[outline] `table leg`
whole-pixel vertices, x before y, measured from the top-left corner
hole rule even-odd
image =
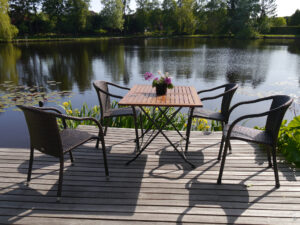
[[[167,125],[168,125],[181,109],[183,107],[180,107],[174,112],[170,118],[168,118],[166,122],[161,126],[159,126],[155,120],[141,107],[141,109],[145,114],[147,117],[153,124],[158,130],[158,131],[154,136],[142,149],[133,159],[126,163],[129,164],[137,158],[146,148],[156,137],[160,132],[170,144],[177,152],[182,158],[185,162],[187,162],[192,168],[196,168],[195,167],[192,163],[187,160],[185,155],[180,152],[177,148],[167,136],[163,131],[163,128]],[[166,108],[166,110],[163,110],[159,107],[158,106],[159,109],[165,117],[167,117],[165,114],[168,108]],[[157,117],[156,119],[158,119]]]
[[[173,127],[182,138],[184,141],[185,139],[185,137],[180,133],[176,127],[168,117],[165,112],[162,111],[160,107],[158,107],[159,109],[162,113],[162,114],[168,122],[168,123],[172,125]]]
[[[190,111],[188,121],[186,133],[186,140],[185,153],[187,153],[188,149],[190,134],[192,122],[193,113],[194,109],[194,107],[190,108]]]

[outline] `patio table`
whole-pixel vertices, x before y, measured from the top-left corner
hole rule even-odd
[[[147,141],[141,149],[137,149],[139,150],[137,154],[134,158],[127,162],[128,165],[137,158],[158,135],[158,134],[162,134],[165,138],[170,144],[178,153],[183,159],[186,162],[193,168],[195,167],[192,163],[187,160],[185,154],[179,151],[175,144],[167,137],[163,130],[167,125],[172,125],[173,127],[181,137],[181,138],[186,140],[186,146],[189,141],[189,133],[187,133],[185,137],[180,133],[176,127],[172,122],[172,120],[180,110],[184,107],[189,108],[192,114],[195,107],[202,107],[203,105],[199,97],[195,88],[190,86],[176,86],[172,89],[168,89],[167,94],[162,96],[157,96],[155,89],[150,85],[134,85],[127,94],[123,97],[119,103],[120,106],[130,106],[134,108],[139,107],[146,116],[153,124],[156,127],[157,131],[150,140]],[[161,112],[157,118],[152,118],[150,113],[142,107],[156,107]],[[165,118],[165,124],[159,124],[159,119],[163,117]],[[177,108],[175,111],[168,115],[168,111],[173,107]],[[149,130],[149,129],[144,133],[142,133],[142,138]],[[139,148],[139,143],[137,144],[138,148]]]

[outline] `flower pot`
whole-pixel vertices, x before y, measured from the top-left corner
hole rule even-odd
[[[167,84],[157,84],[156,87],[156,95],[159,96],[166,95],[167,89]]]

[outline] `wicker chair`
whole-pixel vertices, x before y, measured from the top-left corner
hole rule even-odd
[[[224,127],[228,122],[229,114],[229,109],[232,98],[234,94],[238,87],[238,84],[230,83],[229,84],[225,84],[211,89],[203,90],[196,92],[199,94],[213,91],[224,88],[224,92],[218,95],[202,98],[201,99],[202,103],[204,101],[216,99],[222,97],[221,109],[220,112],[217,112],[202,108],[197,108],[193,111],[192,109],[189,114],[189,116],[187,128],[187,138],[185,152],[187,152],[188,148],[190,132],[193,117],[194,118],[204,118],[206,119],[220,121],[222,125],[222,131]],[[220,149],[219,151],[218,160],[220,160],[223,147],[222,142],[223,144],[223,140],[222,139]]]
[[[19,105],[18,107],[23,111],[28,127],[30,138],[30,157],[27,181],[28,186],[31,179],[31,175],[34,155],[34,149],[38,150],[43,153],[59,158],[60,162],[59,178],[57,196],[57,200],[60,201],[62,190],[64,159],[64,154],[69,153],[72,165],[74,161],[71,150],[88,141],[93,139],[97,139],[96,148],[99,146],[99,141],[101,141],[105,170],[105,174],[108,179],[109,175],[105,147],[104,137],[101,125],[96,119],[88,117],[79,118],[63,115],[58,109],[52,108],[40,108],[29,106],[23,106]],[[87,132],[71,129],[67,129],[66,120],[74,120],[78,121],[87,120],[91,120],[95,122],[99,129],[98,137]],[[57,123],[57,118],[62,119],[64,129],[60,132]],[[48,112],[53,111],[55,112]]]
[[[94,80],[93,85],[97,93],[98,98],[100,106],[100,122],[102,126],[105,126],[104,135],[106,135],[107,129],[107,121],[109,118],[127,116],[132,116],[134,120],[135,126],[136,138],[135,143],[136,141],[136,146],[138,151],[140,150],[139,141],[138,127],[137,118],[138,115],[142,115],[140,109],[133,107],[111,108],[111,104],[110,97],[118,98],[119,99],[123,98],[122,96],[116,95],[109,92],[109,90],[108,85],[113,86],[122,89],[126,90],[130,90],[130,88],[120,86],[109,82],[103,81],[95,81]],[[141,123],[141,126],[142,134],[143,132]],[[140,124],[142,121],[140,118]]]
[[[277,164],[276,159],[276,148],[278,136],[279,129],[286,111],[291,104],[293,100],[291,97],[283,95],[275,95],[277,96],[272,96],[258,99],[250,101],[241,102],[235,105],[230,109],[229,114],[236,108],[241,105],[250,104],[270,100],[272,101],[271,105],[270,110],[262,113],[246,115],[238,118],[231,123],[224,127],[223,136],[222,140],[226,141],[225,142],[225,148],[223,153],[221,165],[218,179],[217,183],[221,185],[222,178],[229,142],[230,138],[231,139],[241,140],[265,145],[269,147],[267,152],[268,156],[269,167],[272,167],[271,156],[269,149],[271,149],[273,161],[273,165],[276,184],[276,188],[280,187]],[[264,117],[262,116],[267,116],[265,130],[259,130],[251,128],[240,126],[236,124],[243,120],[251,118]]]

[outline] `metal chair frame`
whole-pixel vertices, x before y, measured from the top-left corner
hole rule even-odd
[[[217,99],[222,97],[221,110],[220,114],[222,115],[224,119],[220,120],[219,118],[209,117],[194,115],[194,109],[191,109],[189,113],[186,136],[186,143],[185,152],[187,152],[189,143],[190,133],[192,121],[192,118],[196,117],[198,118],[202,118],[220,121],[222,125],[222,129],[223,131],[225,125],[228,123],[229,115],[229,109],[232,98],[234,94],[238,87],[238,84],[231,83],[227,84],[226,84],[209,89],[198,91],[197,94],[214,91],[220,89],[225,88],[224,92],[220,94],[213,96],[201,98],[201,102],[209,100]],[[218,160],[222,159],[221,158],[221,154],[223,146],[223,144],[222,146],[223,141],[222,139],[218,156]],[[229,147],[231,151],[231,146],[229,142]]]
[[[268,154],[268,166],[272,168],[271,155],[269,149],[271,148],[272,155],[275,180],[275,184],[276,188],[280,187],[277,164],[276,155],[276,149],[278,137],[279,130],[285,113],[294,100],[290,97],[285,95],[274,95],[276,96],[271,96],[254,100],[241,102],[236,104],[231,108],[229,112],[229,117],[232,112],[235,109],[239,106],[247,104],[251,104],[268,100],[272,100],[270,110],[262,113],[252,114],[242,116],[233,121],[230,125],[227,125],[227,133],[223,132],[222,139],[223,143],[225,140],[225,146],[222,158],[221,165],[217,182],[217,183],[221,185],[223,172],[225,164],[226,157],[230,139],[234,139],[246,141],[261,144],[267,145],[269,148],[267,152]],[[264,132],[271,137],[272,142],[252,139],[243,138],[235,137],[231,137],[233,130],[238,123],[243,120],[253,118],[264,117],[262,116],[267,116],[266,125],[266,130],[261,132]]]
[[[100,123],[96,119],[89,117],[82,117],[82,118],[64,115],[57,108],[47,107],[39,108],[31,106],[26,106],[18,105],[17,107],[21,109],[24,113],[28,128],[30,137],[30,156],[28,172],[27,177],[27,185],[29,185],[31,178],[32,168],[34,157],[34,149],[38,150],[43,153],[59,158],[60,163],[59,176],[58,188],[57,193],[57,201],[60,201],[62,192],[63,175],[64,161],[64,154],[69,153],[72,164],[74,163],[74,159],[71,151],[75,148],[83,144],[88,141],[95,139],[97,140],[96,145],[97,150],[99,146],[99,141],[101,141],[105,170],[105,174],[108,180],[109,174],[107,162],[106,150],[103,131]],[[63,148],[63,138],[60,134],[65,130],[69,129],[67,127],[66,120],[71,120],[80,121],[91,120],[97,125],[99,129],[98,136],[89,135],[89,137],[80,141],[70,148],[66,149]],[[57,123],[57,118],[62,119],[63,127],[64,127],[63,131],[59,131]],[[38,136],[40,132],[46,132],[47,137],[43,140],[39,140]],[[43,129],[42,124],[39,124],[39,119],[43,120],[43,122],[48,123],[46,129]],[[53,141],[52,146],[47,146],[51,141]],[[86,133],[88,132],[79,131],[82,133]]]
[[[135,108],[136,107],[131,107],[132,109],[132,113],[129,113],[125,115],[122,114],[118,115],[105,116],[104,114],[111,109],[110,101],[110,97],[113,97],[118,99],[122,99],[124,97],[110,93],[108,89],[108,86],[112,86],[125,90],[130,90],[130,88],[124,87],[110,82],[102,81],[95,81],[94,80],[93,85],[97,93],[98,98],[100,105],[100,122],[102,126],[105,126],[104,135],[105,136],[107,131],[108,125],[106,121],[108,119],[113,117],[126,116],[132,116],[134,120],[135,126],[136,139],[135,139],[137,151],[140,151],[139,135],[138,130],[138,123],[137,118],[138,114],[140,115],[140,119],[141,133],[142,133],[141,137],[143,137],[143,131],[142,120],[140,111]],[[126,108],[121,108],[119,109],[114,109],[116,112],[116,110],[120,110],[120,112]],[[101,94],[105,95],[103,100],[101,95]]]

